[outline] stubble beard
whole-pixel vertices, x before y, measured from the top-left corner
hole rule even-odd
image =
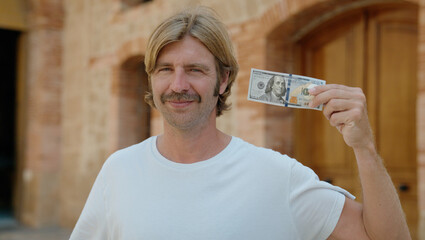
[[[196,94],[180,93],[176,93],[174,92],[169,94],[162,94],[159,99],[160,104],[156,103],[155,104],[163,116],[164,120],[171,126],[176,129],[183,130],[187,130],[194,129],[198,126],[208,123],[208,119],[211,115],[212,111],[216,111],[215,108],[218,98],[214,96],[215,92],[212,94],[215,100],[212,99],[204,101],[200,95]],[[166,101],[181,100],[193,101],[192,104],[196,104],[195,108],[191,106],[191,109],[171,109],[166,106]],[[155,95],[154,100],[155,102]]]
[[[171,126],[177,129],[183,130],[187,130],[192,129],[198,125],[202,123],[206,124],[209,118],[212,113],[212,111],[216,111],[216,109],[220,88],[220,82],[218,78],[212,95],[216,100],[206,101],[206,106],[200,106],[203,101],[202,97],[196,93],[192,94],[186,93],[178,93],[174,92],[167,94],[161,94],[159,101],[155,99],[157,98],[153,94],[153,100],[156,107],[161,113],[165,121]],[[197,111],[193,110],[192,109],[190,113],[186,110],[171,111],[165,106],[166,102],[172,100],[184,100],[193,101],[197,103]],[[205,109],[200,109],[203,107]]]

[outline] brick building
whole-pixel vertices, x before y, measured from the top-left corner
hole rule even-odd
[[[377,140],[377,144],[397,188],[412,232],[419,239],[425,239],[425,0],[232,0],[228,1],[188,0],[154,0],[148,1],[126,0],[19,0],[9,0],[0,2],[0,19],[1,49],[9,54],[1,67],[3,72],[9,71],[8,84],[2,82],[2,102],[11,103],[1,109],[2,140],[1,165],[7,183],[0,191],[0,207],[10,211],[17,220],[29,226],[59,225],[71,227],[75,224],[97,174],[106,158],[114,151],[161,132],[161,120],[159,114],[143,102],[143,93],[147,86],[147,77],[143,70],[143,60],[147,39],[155,26],[171,14],[187,6],[202,4],[214,8],[228,27],[235,45],[241,70],[231,95],[232,109],[218,119],[219,129],[258,145],[269,147],[295,157],[315,170],[322,179],[343,187],[362,199],[353,154],[345,145],[336,130],[331,128],[319,112],[287,109],[246,101],[250,68],[256,68],[301,74],[324,79],[329,83],[340,83],[363,88],[367,96],[370,118]]]

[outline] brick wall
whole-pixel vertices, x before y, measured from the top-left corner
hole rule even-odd
[[[22,139],[18,147],[17,176],[16,180],[14,206],[15,204],[15,215],[22,223],[32,226],[50,225],[58,223],[58,208],[54,207],[59,201],[59,187],[61,155],[61,111],[62,77],[62,41],[63,9],[60,1],[53,0],[45,1],[28,1],[27,11],[28,31],[22,34],[23,43],[22,48],[27,49],[26,60],[25,79],[20,87],[21,96],[18,103],[19,111],[26,113],[20,114],[18,139]]]
[[[61,223],[66,226],[73,226],[80,213],[96,175],[109,154],[118,147],[124,131],[119,131],[120,126],[131,126],[118,117],[120,112],[118,91],[121,85],[123,65],[128,60],[138,56],[143,56],[148,36],[155,26],[167,17],[184,6],[191,5],[193,0],[173,1],[157,0],[124,10],[119,0],[92,1],[78,0],[67,0],[65,4],[66,14],[64,34],[62,117],[62,188],[60,192]],[[258,0],[210,1],[198,1],[214,8],[222,18],[228,27],[235,45],[240,66],[240,73],[231,94],[232,109],[217,120],[219,128],[230,134],[238,136],[259,146],[267,146],[286,153],[291,153],[293,148],[291,127],[292,123],[292,110],[246,101],[248,82],[251,67],[273,70],[298,71],[294,67],[294,46],[290,43],[301,37],[294,32],[302,34],[301,27],[305,31],[319,22],[329,12],[346,11],[349,3],[352,8],[365,6],[381,1],[364,1],[274,0],[262,1]],[[418,131],[419,182],[420,196],[420,207],[423,225],[425,230],[425,126],[425,50],[425,0],[420,0],[419,66]],[[156,110],[151,110],[151,134],[156,135],[162,131],[162,119]],[[238,14],[234,14],[233,9],[238,9]]]

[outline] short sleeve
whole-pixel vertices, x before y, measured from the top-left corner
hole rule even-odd
[[[70,240],[103,240],[107,239],[107,233],[106,210],[104,198],[104,191],[105,187],[103,175],[101,170],[94,183],[88,198],[82,212],[70,237]]]
[[[345,202],[345,196],[354,199],[354,196],[345,190],[339,187],[334,186],[326,182],[320,181],[317,175],[309,168],[292,159],[293,163],[291,168],[290,185],[289,202],[291,211],[300,239],[327,239],[334,229],[338,221]]]

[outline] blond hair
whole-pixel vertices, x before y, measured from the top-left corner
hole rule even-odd
[[[223,23],[219,21],[217,16],[212,9],[205,7],[197,7],[188,9],[169,18],[157,27],[152,34],[148,42],[145,58],[145,66],[149,81],[149,88],[145,96],[145,100],[150,106],[155,107],[153,99],[151,84],[151,76],[155,69],[158,55],[162,48],[171,43],[181,40],[184,36],[189,35],[201,41],[214,56],[216,65],[217,77],[218,77],[215,91],[215,95],[218,95],[218,101],[216,107],[216,115],[220,116],[222,112],[230,108],[230,104],[225,103],[227,98],[231,92],[231,87],[236,77],[238,70],[238,64],[234,52],[233,46],[227,31]],[[227,73],[229,77],[227,86],[223,94],[219,94],[218,86]]]

